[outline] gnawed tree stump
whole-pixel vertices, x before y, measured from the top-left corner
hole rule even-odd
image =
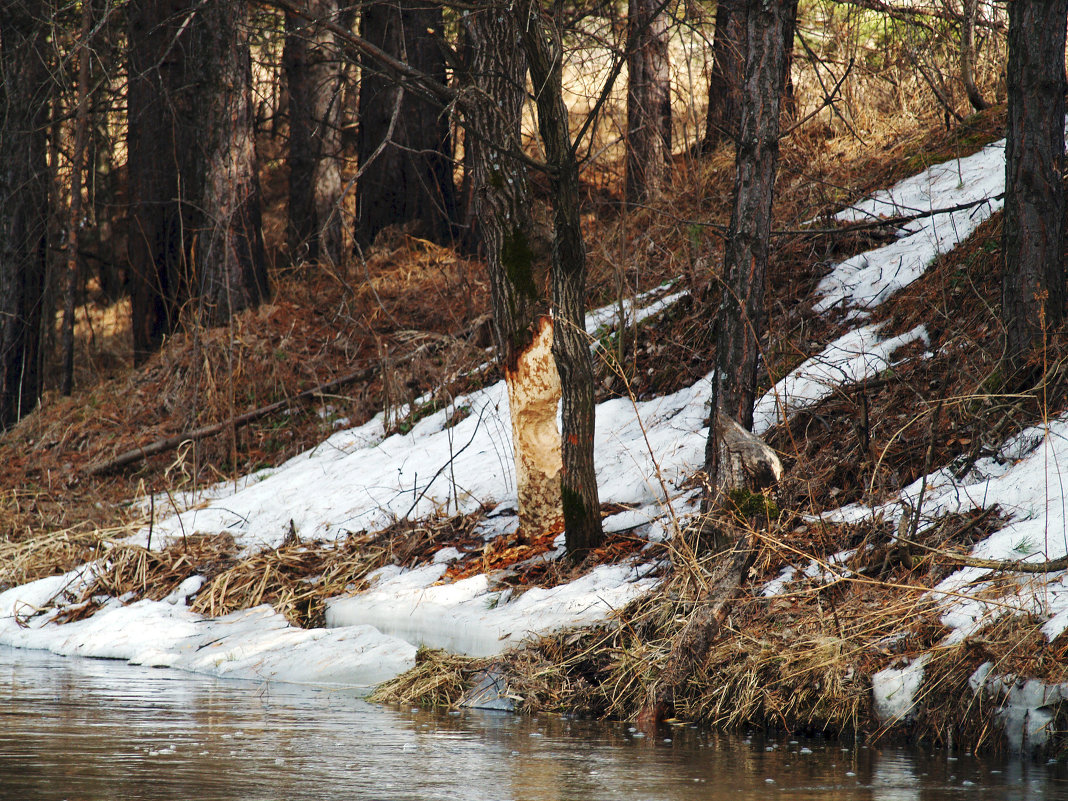
[[[726,414],[718,412],[716,416],[716,439],[719,452],[718,491],[728,493],[732,490],[746,490],[756,493],[776,484],[782,477],[783,467],[775,451],[756,435],[748,431]]]
[[[704,664],[735,602],[740,595],[749,570],[755,560],[757,549],[751,533],[741,532],[715,515],[705,513],[694,526],[701,548],[722,553],[710,579],[708,592],[697,600],[694,612],[676,639],[658,681],[650,690],[648,701],[638,717],[639,726],[648,731],[656,728],[673,706],[676,693]],[[735,490],[757,494],[780,481],[784,468],[775,451],[760,438],[723,413],[717,413],[715,431],[719,461],[717,496],[721,503]]]
[[[521,535],[531,539],[546,531],[562,517],[560,472],[562,468],[561,443],[556,419],[561,392],[560,380],[552,353],[553,331],[552,318],[545,314],[536,324],[533,340],[527,348],[516,354],[514,366],[506,365],[505,373],[510,405]]]

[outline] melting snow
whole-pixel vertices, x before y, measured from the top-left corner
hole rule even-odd
[[[109,600],[91,618],[59,626],[53,621],[91,579],[91,566],[0,593],[0,643],[248,678],[372,685],[412,666],[417,644],[481,655],[497,653],[531,634],[600,621],[657,583],[633,563],[599,567],[579,580],[551,589],[532,588],[518,597],[493,590],[486,575],[438,585],[453,552],[446,549],[431,564],[416,569],[382,568],[369,591],[328,602],[327,629],[297,630],[266,605],[211,620],[193,613],[185,603],[203,579],[194,576],[162,602]],[[379,528],[401,518],[495,506],[499,511],[481,521],[479,531],[488,538],[514,527],[515,493],[506,389],[499,383],[456,399],[452,406],[421,419],[407,434],[388,435],[382,414],[356,428],[337,432],[313,449],[282,464],[188,498],[191,509],[155,522],[153,546],[194,531],[230,531],[245,552],[278,546],[293,523],[302,537],[333,539],[355,530]],[[817,309],[825,312],[842,305],[855,319],[921,275],[936,256],[952,248],[1002,205],[1004,142],[995,143],[971,157],[937,165],[838,214],[844,222],[957,208],[907,221],[896,242],[840,263],[819,283]],[[696,511],[697,495],[686,483],[703,461],[710,382],[708,375],[690,387],[649,401],[611,400],[598,406],[595,450],[601,499],[631,507],[605,521],[609,531],[634,530],[655,541],[671,534],[673,521]],[[1024,432],[956,479],[953,464],[927,476],[922,518],[997,505],[1012,517],[1007,526],[973,547],[974,555],[991,559],[1054,559],[1068,553],[1064,469],[1068,464],[1068,416]],[[819,402],[841,385],[861,381],[893,366],[896,350],[928,338],[923,327],[881,340],[878,326],[864,325],[842,336],[777,383],[756,406],[757,431],[765,431],[791,413]],[[1047,618],[1043,632],[1052,640],[1068,629],[1068,576],[1020,577],[1006,598],[978,600],[975,592],[986,587],[991,571],[965,567],[949,576],[934,591],[952,640],[962,639],[999,614],[1030,612]],[[1048,707],[1068,691],[982,675],[975,684],[1015,700],[1006,713],[1006,725],[1034,742],[1048,722]],[[885,721],[909,715],[923,676],[924,659],[875,674],[875,706]],[[874,508],[852,504],[827,517],[850,522],[872,514],[895,520],[919,501],[921,482],[915,482],[893,503]],[[656,313],[682,296],[662,286],[623,305],[628,325]],[[618,305],[590,312],[586,330],[595,335],[619,317]],[[798,572],[792,567],[764,588],[766,594],[780,593]],[[811,579],[823,579],[824,565],[813,561],[802,571]],[[469,412],[459,423],[448,425],[460,408]],[[838,568],[849,556],[842,553],[828,562]]]

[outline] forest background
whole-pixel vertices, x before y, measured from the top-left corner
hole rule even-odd
[[[562,525],[574,562],[605,547],[592,455],[595,400],[670,392],[717,367],[704,483],[706,499],[691,555],[733,547],[737,574],[718,600],[731,599],[755,560],[774,568],[753,534],[829,504],[894,492],[955,455],[977,459],[985,443],[1058,409],[1063,284],[1064,3],[802,3],[458,4],[133,0],[127,3],[14,0],[1,11],[0,414],[5,465],[4,539],[15,550],[47,554],[41,565],[14,567],[7,584],[87,559],[104,534],[137,524],[136,495],[183,492],[281,461],[323,438],[340,418],[356,423],[383,409],[397,431],[498,371],[510,384],[522,542]],[[872,188],[979,147],[1009,131],[1006,211],[972,254],[967,272],[896,303],[895,324],[932,309],[969,332],[976,362],[844,394],[836,414],[794,420],[767,438],[789,471],[769,502],[768,477],[732,467],[720,415],[749,429],[756,395],[830,339],[843,316],[816,314],[809,294],[829,264],[887,239],[901,220],[842,225],[830,216]],[[627,299],[667,280],[686,298],[656,326],[627,325]],[[707,653],[688,640],[671,651],[675,677],[645,701],[661,717]],[[582,318],[588,303],[619,305],[619,326],[592,358]],[[884,580],[916,566],[895,551],[878,566]],[[562,435],[545,448],[546,417],[555,425],[557,393],[562,395]],[[827,453],[844,429],[855,450]],[[696,628],[722,625],[727,605]]]

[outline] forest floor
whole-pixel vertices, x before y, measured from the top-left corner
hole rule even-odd
[[[461,510],[354,531],[339,544],[302,537],[294,525],[282,541],[252,553],[221,529],[175,540],[150,552],[127,539],[201,490],[271,468],[382,412],[384,433],[406,433],[434,413],[469,414],[455,400],[498,379],[489,354],[488,286],[479,260],[393,230],[351,266],[301,265],[275,275],[274,300],[234,318],[229,327],[179,333],[145,364],[132,365],[123,305],[86,304],[79,325],[79,369],[74,396],[47,395],[38,410],[0,438],[0,591],[77,568],[106,554],[108,567],[63,613],[67,621],[84,620],[109,599],[166,599],[194,575],[204,580],[189,597],[193,611],[212,617],[270,602],[295,627],[322,626],[329,598],[365,588],[367,574],[388,565],[411,570],[435,564],[443,549],[456,549],[440,584],[491,574],[498,592],[561,587],[604,565],[649,564],[657,585],[604,622],[548,634],[495,656],[476,657],[422,650],[413,669],[378,690],[379,699],[446,705],[458,703],[476,676],[490,668],[508,677],[511,698],[523,709],[635,718],[679,636],[699,605],[716,557],[694,555],[684,528],[653,542],[623,525],[583,565],[556,558],[559,530],[522,542],[508,529],[492,540],[480,534],[490,509]],[[787,475],[759,506],[723,513],[722,525],[748,533],[759,546],[742,593],[704,663],[674,698],[674,719],[731,727],[752,726],[882,736],[889,729],[943,745],[1000,746],[1012,681],[1027,676],[1053,688],[1068,680],[1068,638],[1043,634],[1049,616],[1017,606],[957,640],[934,591],[953,575],[967,551],[1003,526],[1012,512],[985,504],[926,516],[908,511],[902,492],[940,466],[951,466],[962,476],[1015,435],[1055,418],[1068,407],[1067,338],[1059,331],[1043,352],[1038,386],[1021,391],[1001,372],[1000,215],[996,213],[963,243],[936,260],[923,276],[871,310],[866,319],[885,340],[923,327],[877,376],[844,385],[768,428],[764,437],[782,456]],[[648,208],[621,211],[611,184],[590,178],[586,208],[591,306],[621,308],[599,343],[598,402],[618,397],[640,403],[690,388],[709,372],[722,232],[729,218],[734,156],[723,149],[698,160],[679,156],[674,192]],[[894,240],[893,228],[842,225],[832,215],[872,192],[941,162],[970,155],[1003,134],[1004,107],[970,118],[952,130],[924,130],[887,142],[823,141],[803,130],[783,143],[767,301],[768,325],[760,393],[856,327],[845,307],[818,310],[817,284],[835,264]],[[669,281],[682,299],[640,325],[626,322],[625,301]],[[113,470],[106,465],[121,453],[216,423],[220,431]],[[1015,579],[991,571],[954,594],[1005,605]],[[873,693],[874,676],[889,669],[900,685],[923,702],[898,707]],[[1062,705],[1048,692],[1032,715],[1060,745]],[[1004,678],[1001,694],[976,691],[974,676],[988,662],[987,672]],[[875,509],[903,498],[899,514],[841,515],[852,504]],[[243,425],[232,423],[242,413],[281,402],[279,410]],[[617,503],[604,506],[606,518],[632,510]]]

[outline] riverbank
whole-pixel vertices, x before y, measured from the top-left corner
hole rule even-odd
[[[344,685],[409,704],[491,703],[530,712],[566,712],[634,720],[649,701],[687,627],[706,605],[729,553],[696,554],[693,530],[713,526],[754,551],[743,580],[702,663],[673,691],[671,721],[880,737],[892,731],[935,743],[973,748],[1061,749],[1067,681],[1068,603],[1066,503],[1058,467],[1067,460],[1063,341],[1050,341],[1036,388],[1018,393],[999,372],[1001,333],[997,317],[1003,144],[941,163],[845,209],[826,225],[846,228],[848,236],[801,237],[778,254],[772,278],[767,390],[757,404],[755,429],[781,454],[787,474],[775,489],[705,521],[698,518],[709,384],[698,343],[712,313],[699,285],[684,273],[588,314],[587,332],[603,366],[595,450],[607,543],[581,565],[566,560],[559,531],[518,542],[506,393],[479,349],[466,345],[467,361],[433,365],[448,381],[405,400],[396,376],[380,378],[387,407],[357,426],[329,397],[293,426],[324,433],[318,445],[205,488],[178,479],[201,470],[206,455],[175,455],[162,480],[129,505],[122,525],[58,528],[5,541],[0,643],[255,680]],[[30,448],[67,439],[54,422],[28,421],[13,437]],[[45,506],[43,490],[34,500],[14,492],[12,520]],[[174,354],[139,379],[179,374],[189,366]],[[889,232],[859,236],[851,224],[893,217]],[[284,440],[285,415],[262,454]],[[417,257],[431,275],[436,255],[424,248]],[[106,493],[136,494],[125,477]]]

